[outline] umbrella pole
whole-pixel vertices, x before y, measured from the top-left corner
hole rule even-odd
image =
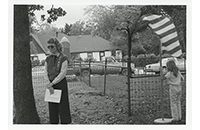
[[[154,123],[158,123],[162,124],[171,123],[172,121],[172,119],[166,118],[164,118],[164,108],[163,104],[164,106],[163,102],[164,104],[163,100],[164,102],[163,97],[164,93],[163,84],[163,78],[162,63],[162,44],[160,41],[160,74],[161,88],[161,115],[162,113],[161,118],[154,120]]]

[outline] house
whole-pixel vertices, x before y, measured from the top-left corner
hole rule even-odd
[[[77,57],[81,57],[83,60],[88,57],[92,57],[97,60],[95,61],[100,61],[103,56],[111,56],[113,50],[116,51],[116,54],[119,55],[120,50],[115,47],[108,41],[102,38],[97,36],[87,35],[72,36],[68,36],[63,33],[41,33],[37,34],[31,34],[32,39],[31,42],[36,46],[37,50],[37,54],[40,61],[45,59],[47,54],[49,53],[47,47],[47,42],[50,38],[55,37],[57,37],[59,41],[63,44],[64,49],[64,53],[70,58],[68,59],[73,59]],[[35,54],[30,54],[33,56],[35,56]]]

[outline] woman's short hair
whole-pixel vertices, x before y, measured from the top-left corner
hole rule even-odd
[[[58,51],[59,52],[61,53],[62,51],[63,46],[62,45],[57,38],[51,38],[47,41],[48,45],[50,43],[54,43],[55,44]]]

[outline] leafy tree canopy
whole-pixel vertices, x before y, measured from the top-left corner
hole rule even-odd
[[[144,22],[140,19],[146,14],[153,14],[166,15],[171,18],[174,22],[178,33],[180,37],[180,41],[181,45],[183,51],[185,51],[186,41],[186,6],[182,5],[171,5],[167,6],[163,5],[146,5],[142,6],[134,5],[112,5],[109,6],[97,5],[88,6],[85,10],[85,14],[91,18],[87,23],[93,24],[93,30],[94,34],[104,38],[110,41],[115,45],[123,49],[123,54],[127,55],[127,32],[137,35],[132,37],[132,55],[139,55],[142,51],[136,53],[135,49],[139,46],[140,50],[146,50],[143,52],[149,53],[153,53],[157,55],[159,51],[159,40],[157,36],[153,32],[150,28],[147,27],[147,22],[148,21]]]

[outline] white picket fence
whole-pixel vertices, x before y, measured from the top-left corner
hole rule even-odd
[[[45,87],[44,72],[44,66],[36,66],[38,67],[34,67],[32,70],[32,78],[33,88],[38,87],[36,88],[41,88]]]
[[[36,66],[38,67],[34,67],[32,70],[32,78],[33,88],[44,88],[46,83],[45,80],[44,70],[44,66]],[[83,86],[86,84],[80,81],[75,81],[77,80],[70,82],[68,82],[68,86]],[[68,80],[76,78],[78,78],[74,75],[66,75],[66,79]]]

